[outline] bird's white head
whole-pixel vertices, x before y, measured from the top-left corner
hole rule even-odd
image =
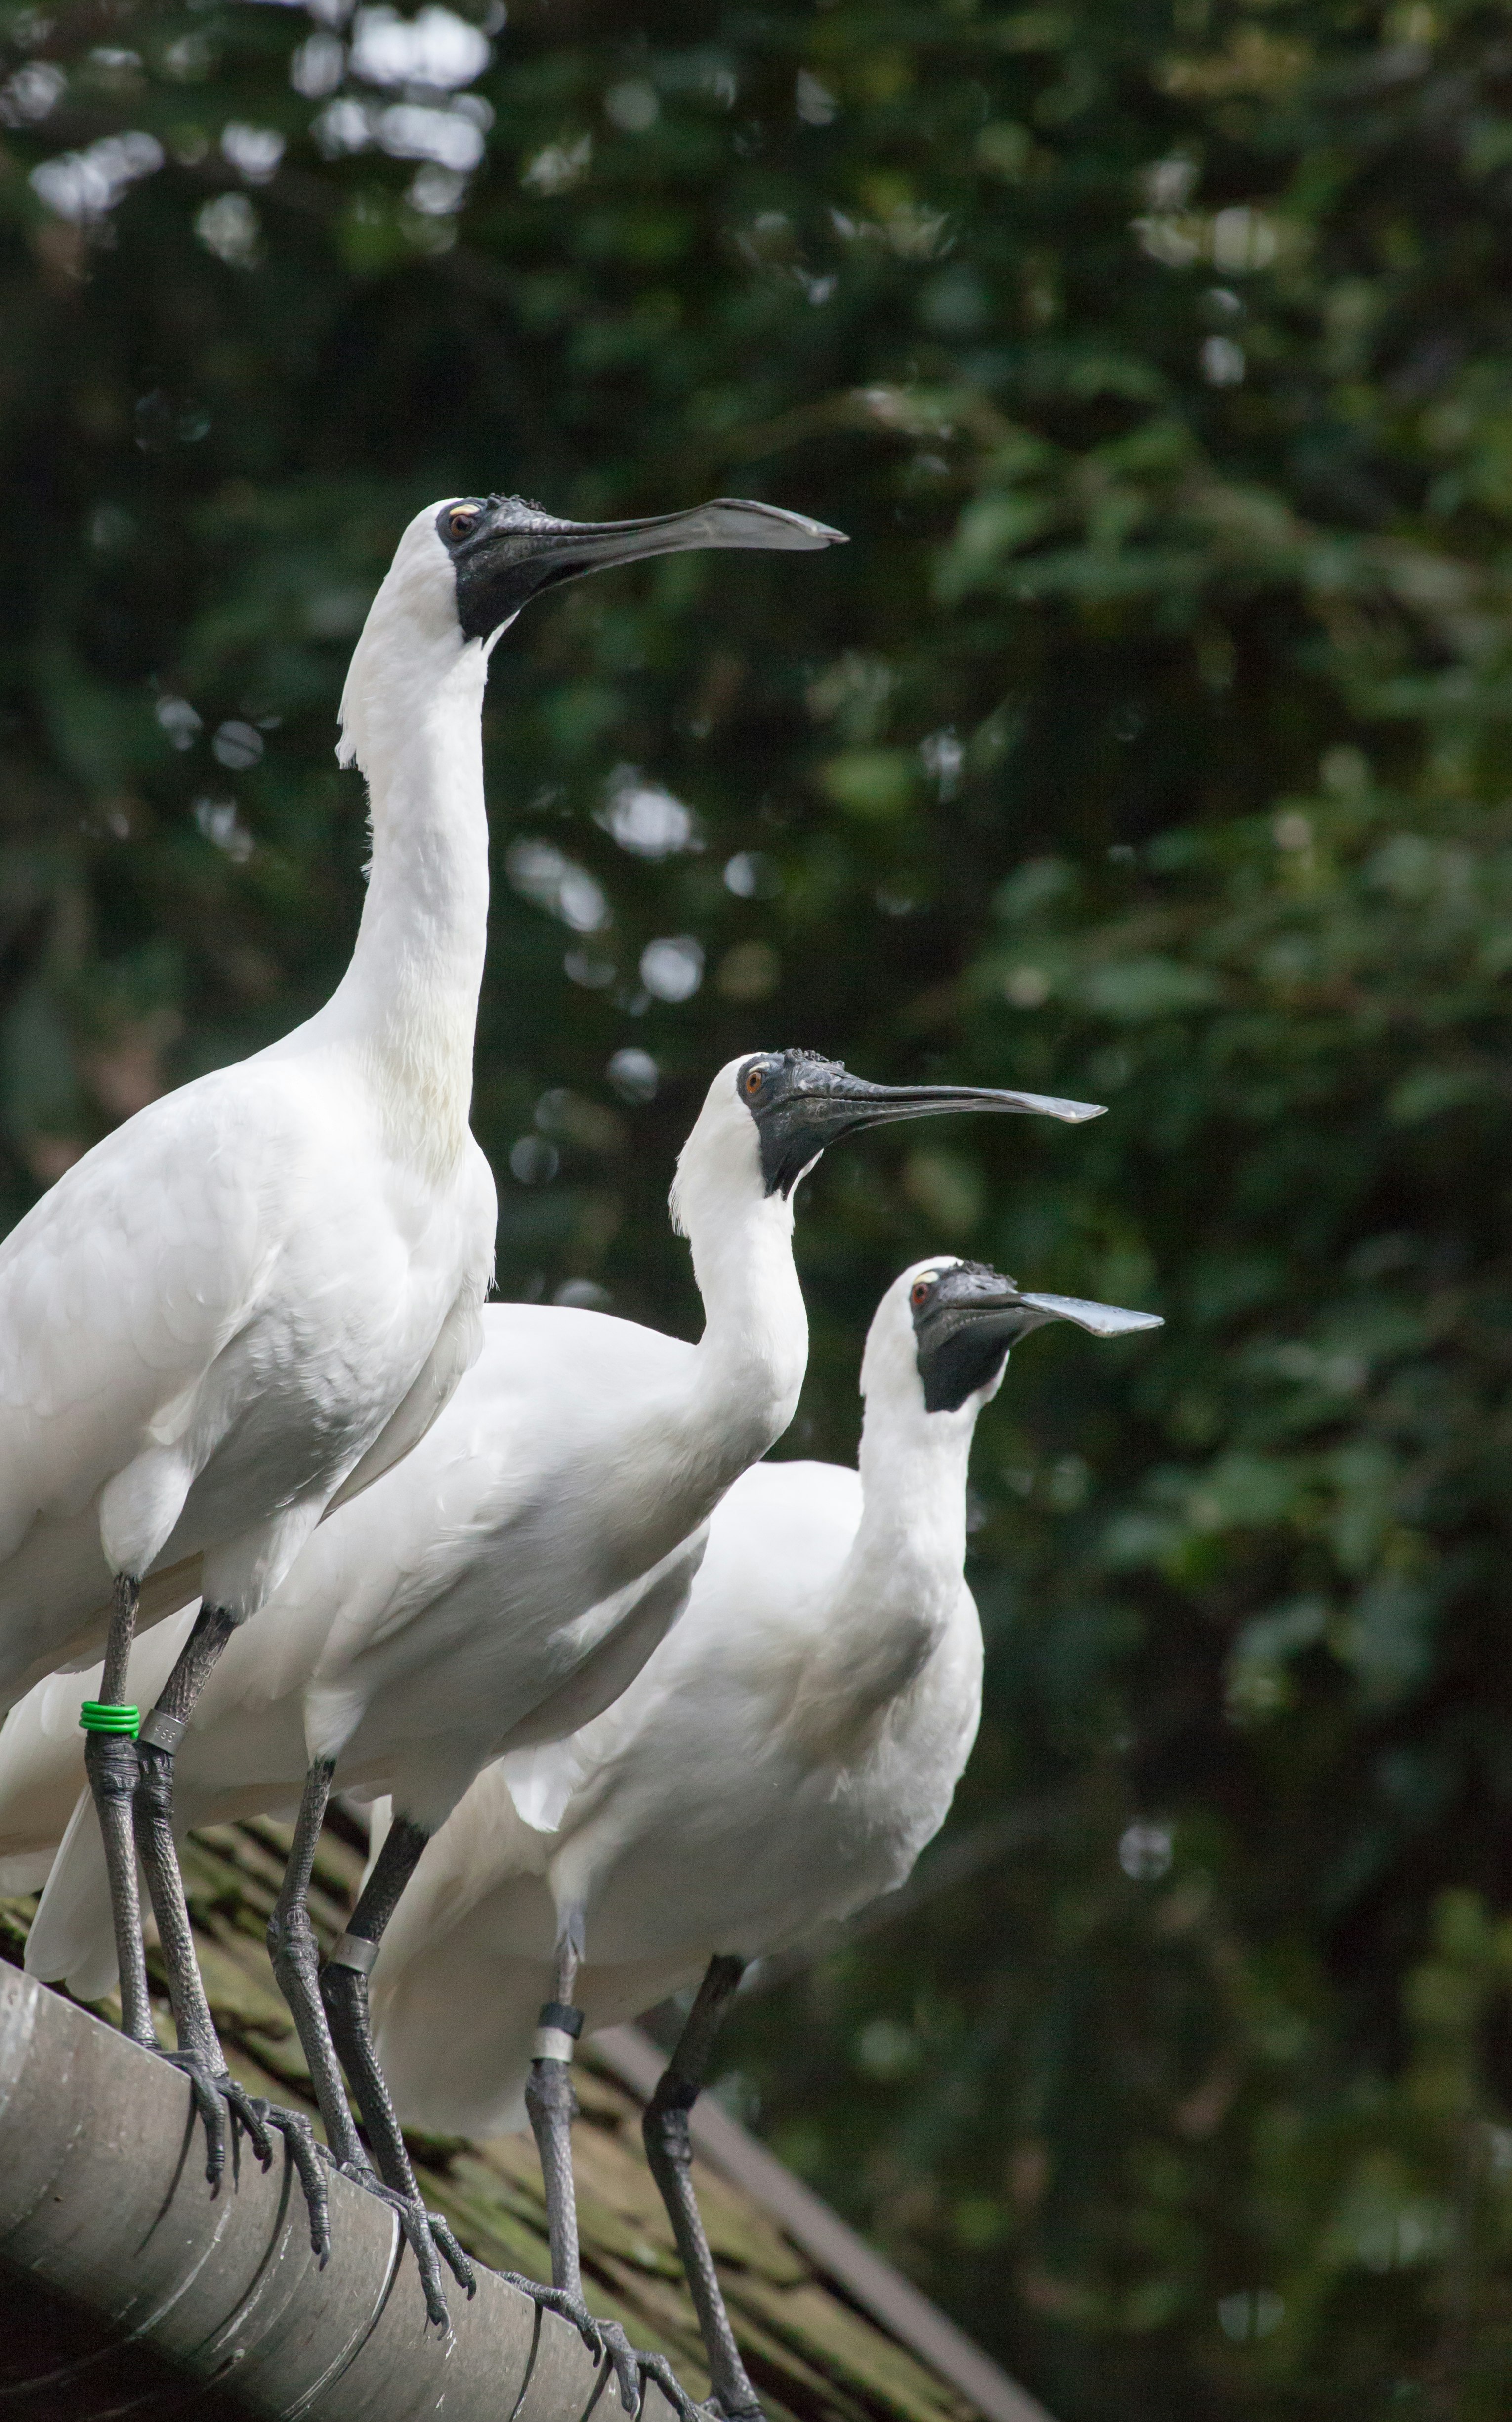
[[[679,1155],[669,1195],[669,1208],[674,1234],[694,1237],[729,1209],[765,1201],[767,1190],[762,1170],[758,1127],[742,1093],[741,1077],[748,1054],[725,1064],[710,1084],[698,1117]],[[787,1225],[791,1225],[791,1209],[784,1205]]]
[[[1026,1291],[988,1266],[946,1254],[916,1263],[903,1272],[883,1297],[869,1330],[860,1384],[870,1415],[885,1405],[922,1420],[971,1424],[1001,1383],[1010,1351],[1024,1335],[1050,1321],[1066,1321],[1095,1336],[1107,1338],[1160,1328],[1159,1316],[1085,1300]]]
[[[454,566],[437,527],[443,506],[429,506],[416,515],[403,532],[390,566],[370,609],[350,665],[339,707],[339,763],[370,768],[387,738],[395,714],[410,718],[427,693],[433,693],[454,674],[467,644],[458,614]]]
[[[514,495],[446,498],[422,509],[406,528],[357,642],[341,701],[339,761],[371,769],[373,755],[392,740],[395,717],[404,719],[464,665],[480,697],[488,655],[495,641],[534,596],[563,582],[609,566],[674,552],[704,548],[812,550],[841,540],[842,534],[800,515],[762,504],[724,498],[683,512],[619,523],[581,524],[566,521]]]

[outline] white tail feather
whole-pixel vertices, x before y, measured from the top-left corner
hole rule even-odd
[[[100,1830],[87,1787],[79,1796],[55,1862],[25,1946],[26,1972],[48,1982],[64,1981],[71,1994],[83,2001],[99,2001],[115,1989],[118,1979],[108,1881]]]

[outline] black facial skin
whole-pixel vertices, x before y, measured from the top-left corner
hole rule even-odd
[[[756,1054],[742,1063],[736,1075],[737,1089],[757,1124],[765,1193],[789,1195],[795,1182],[825,1148],[867,1126],[960,1110],[1036,1113],[1077,1124],[1101,1114],[1099,1106],[1001,1090],[947,1086],[884,1087],[848,1074],[843,1063],[795,1046],[780,1052]]]
[[[759,503],[722,498],[680,513],[619,523],[577,524],[560,519],[518,495],[459,498],[439,510],[434,526],[455,566],[458,621],[466,638],[487,641],[541,591],[597,569],[673,552],[703,548],[811,550],[843,542],[843,534],[798,514]]]
[[[1010,1350],[1018,1339],[1057,1315],[1021,1296],[1014,1282],[983,1264],[964,1261],[916,1281],[910,1295],[918,1363],[927,1412],[953,1411],[999,1376]]]

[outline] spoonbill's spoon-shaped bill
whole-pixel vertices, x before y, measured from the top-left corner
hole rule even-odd
[[[986,1265],[955,1259],[937,1269],[921,1268],[913,1275],[910,1294],[927,1409],[953,1407],[1001,1371],[1004,1354],[1022,1337],[1050,1321],[1065,1321],[1097,1337],[1110,1338],[1161,1327],[1159,1316],[1080,1299],[1024,1291]]]
[[[1102,1115],[1102,1106],[1008,1090],[953,1085],[885,1086],[852,1075],[842,1063],[795,1047],[780,1052],[752,1055],[738,1071],[738,1089],[757,1121],[767,1189],[787,1193],[824,1149],[869,1127],[932,1116],[965,1112],[1035,1113],[1076,1124]]]
[[[710,1519],[708,1549],[681,1618],[620,1700],[570,1741],[510,1756],[484,1771],[422,1856],[372,1974],[379,2049],[405,2118],[443,2131],[492,2134],[533,2119],[552,2181],[568,2176],[566,2073],[575,2026],[617,2023],[703,1974],[699,1999],[645,2121],[647,2147],[688,2270],[722,2412],[753,2407],[693,2200],[679,2132],[703,2076],[718,2019],[748,1958],[780,1949],[902,1883],[943,1819],[976,1731],[982,1664],[981,1627],[963,1577],[966,1485],[972,1432],[1016,1342],[1050,1319],[1069,1319],[1101,1338],[1160,1326],[1152,1314],[1027,1292],[987,1266],[943,1256],[906,1270],[882,1299],[866,1342],[860,1472],[812,1462],[761,1463],[737,1481]],[[553,2242],[572,2226],[565,2197],[553,2188]]]
[[[1023,1302],[1043,1313],[1048,1319],[1068,1322],[1099,1338],[1109,1338],[1142,1332],[1164,1326],[1160,1315],[1124,1309],[1078,1298],[1036,1292],[1024,1294]]]
[[[577,523],[555,517],[517,495],[453,499],[435,513],[436,531],[453,557],[461,628],[471,638],[487,640],[542,591],[591,572],[674,553],[710,549],[811,551],[844,542],[844,534],[799,514],[762,503],[723,498],[676,513],[611,523]]]

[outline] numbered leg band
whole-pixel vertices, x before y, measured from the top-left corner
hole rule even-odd
[[[343,1932],[338,1939],[327,1958],[327,1966],[340,1966],[364,1975],[370,1974],[378,1956],[379,1944],[373,1941]]]
[[[188,1728],[187,1720],[180,1719],[154,1708],[141,1724],[138,1737],[144,1744],[157,1748],[170,1754],[175,1754]]]
[[[86,1701],[82,1704],[79,1718],[79,1727],[90,1733],[122,1735],[136,1738],[139,1729],[139,1709],[134,1706]]]
[[[550,2059],[568,2064],[572,2062],[583,2024],[583,2014],[580,2009],[552,2001],[543,2005],[532,2046],[532,2059]]]

